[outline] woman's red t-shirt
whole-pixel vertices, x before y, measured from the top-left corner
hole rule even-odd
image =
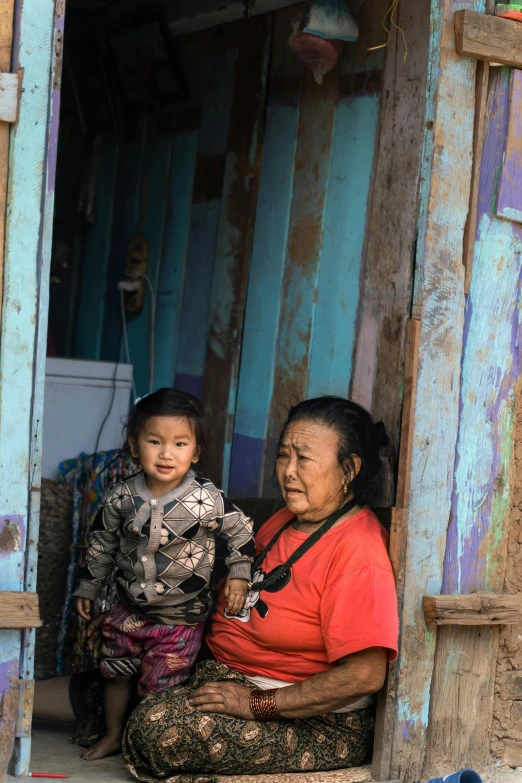
[[[262,676],[292,682],[303,680],[329,669],[335,661],[347,655],[372,647],[382,647],[388,649],[388,661],[396,658],[398,647],[398,615],[394,579],[387,551],[388,535],[371,510],[365,508],[325,534],[292,568],[289,577],[273,591],[250,592],[240,618],[226,617],[226,601],[221,590],[207,643],[216,659],[247,676]],[[289,527],[268,554],[261,567],[264,574],[283,563],[309,535]],[[259,553],[292,515],[286,508],[278,512],[262,527],[256,538],[256,548]]]

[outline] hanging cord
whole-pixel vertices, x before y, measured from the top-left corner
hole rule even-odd
[[[251,590],[257,592],[268,589],[286,576],[294,564],[318,541],[345,514],[352,510],[357,504],[356,498],[353,498],[324,521],[324,523],[305,540],[288,559],[285,563],[275,568],[267,574],[263,580],[252,584]],[[285,524],[276,534],[261,553],[255,558],[252,567],[253,573],[257,570],[273,547],[277,542],[284,531],[295,523],[296,519],[295,516]]]
[[[375,51],[384,48],[388,45],[391,36],[390,27],[388,27],[386,22],[389,16],[390,18],[391,25],[400,32],[405,46],[404,62],[406,61],[408,54],[408,46],[404,30],[396,23],[394,19],[400,0],[392,0],[392,4],[382,19],[382,26],[386,32],[387,36],[387,41],[383,44],[367,48],[370,51]]]

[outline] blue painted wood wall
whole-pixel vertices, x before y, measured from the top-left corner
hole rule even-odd
[[[287,47],[292,8],[268,17],[263,29],[265,51],[271,53],[262,73],[267,93],[258,118],[243,116],[250,138],[239,142],[255,157],[240,164],[251,179],[250,191],[255,218],[237,232],[234,221],[236,177],[233,139],[241,117],[242,89],[248,90],[248,81],[240,81],[252,45],[254,20],[210,34],[200,110],[175,116],[169,129],[160,129],[153,115],[147,118],[141,138],[129,145],[103,139],[97,195],[98,214],[86,244],[81,300],[76,327],[76,355],[83,358],[114,360],[121,358],[121,324],[117,283],[123,274],[128,240],[141,234],[151,243],[149,272],[157,297],[154,387],[171,384],[198,395],[212,401],[212,385],[221,381],[219,410],[212,414],[221,418],[212,441],[208,473],[235,496],[257,496],[272,493],[273,452],[279,428],[289,407],[303,397],[325,393],[349,394],[366,219],[378,125],[380,100],[379,78],[350,78],[355,45],[347,45],[344,62],[320,87]],[[150,300],[146,291],[144,312],[128,320],[129,341],[138,396],[148,391],[150,328]],[[233,320],[226,350],[232,354],[225,378],[215,378],[221,350],[216,342],[230,311]],[[241,245],[243,283],[228,283],[218,270],[232,267],[230,259]]]

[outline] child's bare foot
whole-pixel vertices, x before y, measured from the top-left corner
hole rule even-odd
[[[111,755],[121,752],[121,735],[114,736],[106,735],[103,738],[81,754],[81,758],[84,760],[98,760],[110,755]]]

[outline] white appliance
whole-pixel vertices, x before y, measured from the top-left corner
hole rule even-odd
[[[42,457],[42,477],[55,479],[59,476],[58,466],[64,460],[76,457],[83,452],[93,454],[99,436],[98,450],[103,451],[119,447],[123,444],[122,433],[123,421],[129,410],[133,371],[133,365],[72,359],[48,358],[46,364]],[[101,434],[100,430],[106,417]]]

